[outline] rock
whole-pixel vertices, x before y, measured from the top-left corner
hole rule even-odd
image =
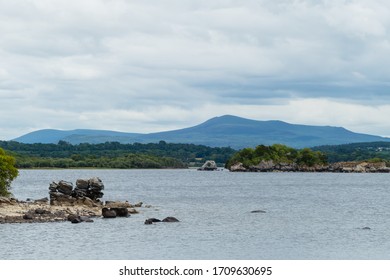
[[[99,190],[100,191],[104,189],[104,184],[103,184],[101,179],[97,177],[92,177],[94,178],[89,179],[89,186],[93,189]]]
[[[248,170],[243,166],[243,164],[239,162],[240,163],[237,163],[231,166],[229,170],[232,172],[244,172]]]
[[[255,210],[251,211],[251,213],[266,213],[266,211],[262,210]]]
[[[268,161],[262,160],[259,164],[255,166],[251,166],[250,169],[251,171],[264,172],[273,171],[275,169],[275,165],[273,161],[271,160]]]
[[[68,221],[73,221],[71,220],[79,219],[79,216],[74,214],[69,214],[67,218]]]
[[[54,182],[52,182],[49,186],[49,191],[52,192],[57,192],[58,184]]]
[[[143,203],[144,202],[139,202],[135,204],[134,207],[138,207],[138,208],[142,207]]]
[[[167,217],[163,219],[162,222],[179,222],[179,220],[177,218],[173,217]]]
[[[161,220],[154,218],[150,218],[146,220],[145,220],[144,224],[152,224],[157,222],[161,222]]]
[[[110,210],[112,210],[116,212],[116,216],[119,217],[129,217],[130,215],[128,209],[124,207],[120,207],[122,208],[110,208]]]
[[[78,205],[84,204],[88,206],[94,206],[94,203],[100,202],[99,199],[103,197],[103,193],[104,185],[99,177],[94,177],[89,179],[76,179],[76,187],[73,189],[72,183],[62,180],[57,183],[56,182],[52,182],[49,187],[50,201],[50,205],[64,205],[66,204],[73,205],[76,203]],[[86,198],[90,199],[90,201],[85,199]],[[79,200],[82,199],[82,201]]]
[[[363,227],[362,230],[371,230],[371,228],[369,227]]]
[[[80,218],[78,217],[77,217],[73,219],[72,218],[71,223],[75,224],[80,223],[82,222]]]
[[[48,197],[44,197],[44,198],[34,200],[34,203],[43,204],[47,204],[49,202],[49,198]]]
[[[63,194],[67,195],[71,195],[72,193],[73,188],[73,184],[69,182],[62,180],[58,182],[57,191]]]
[[[218,169],[217,165],[214,160],[209,160],[205,162],[202,166],[203,167],[198,168],[198,170],[203,171],[213,171]]]
[[[88,189],[89,187],[89,179],[77,179],[76,182],[76,188],[81,189]]]
[[[134,208],[128,208],[129,213],[132,214],[138,214],[139,212]]]
[[[112,210],[108,208],[104,207],[102,210],[102,214],[103,218],[116,218],[117,214],[116,211]]]
[[[33,218],[33,216],[31,214],[27,213],[23,215],[23,219],[28,220],[32,220]]]

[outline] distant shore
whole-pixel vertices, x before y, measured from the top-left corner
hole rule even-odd
[[[341,173],[390,173],[390,168],[386,166],[386,162],[368,162],[364,161],[360,162],[339,162],[327,165],[323,165],[303,166],[292,163],[275,163],[271,160],[267,161],[262,160],[258,165],[245,167],[243,163],[239,162],[231,166],[229,169],[232,172],[318,172]]]

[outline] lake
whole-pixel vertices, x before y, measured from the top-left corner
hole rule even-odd
[[[208,260],[263,259],[267,260],[390,259],[390,174],[292,173],[233,173],[226,171],[203,172],[194,170],[115,170],[84,169],[80,170],[21,170],[20,175],[13,183],[12,193],[19,199],[47,197],[49,184],[53,181],[66,180],[74,183],[79,178],[100,177],[105,185],[103,200],[127,200],[132,203],[141,201],[153,207],[140,209],[140,213],[127,218],[108,219],[96,218],[94,223],[72,224],[68,222],[37,224],[1,224],[0,259],[7,260],[60,260],[64,259],[79,260],[160,259],[170,260],[175,259],[187,260],[191,259]],[[154,217],[161,219],[168,216],[175,216],[181,223],[160,223],[144,226],[145,219]],[[254,210],[263,210],[267,213],[250,213]]]

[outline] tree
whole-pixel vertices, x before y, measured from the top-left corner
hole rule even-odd
[[[18,176],[18,171],[15,167],[15,158],[6,154],[4,150],[0,148],[0,196],[3,196],[8,197],[12,194],[9,192],[11,186],[11,182]]]

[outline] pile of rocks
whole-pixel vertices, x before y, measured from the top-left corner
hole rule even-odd
[[[49,187],[50,203],[52,205],[65,205],[86,204],[92,207],[94,203],[100,203],[99,198],[103,198],[103,193],[104,185],[98,177],[94,177],[89,179],[78,179],[76,182],[76,186],[73,190],[73,183],[62,180],[58,182],[52,182]]]

